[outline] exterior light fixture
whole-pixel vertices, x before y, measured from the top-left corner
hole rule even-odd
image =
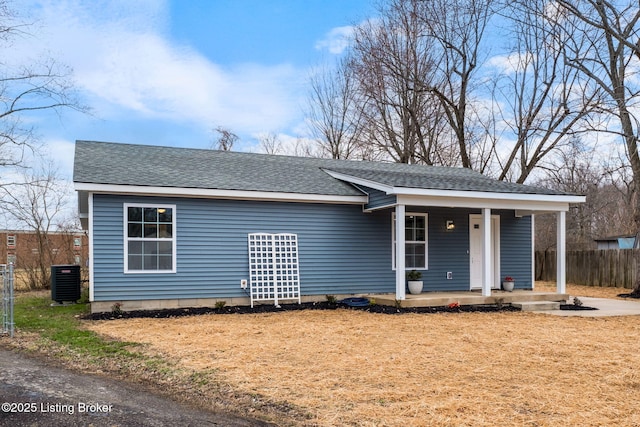
[[[455,229],[455,224],[453,220],[447,220],[446,223],[446,229],[447,231],[451,231]]]

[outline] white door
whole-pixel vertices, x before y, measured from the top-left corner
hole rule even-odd
[[[469,250],[470,264],[470,289],[482,289],[483,267],[483,246],[482,242],[483,236],[483,229],[482,215],[475,215],[470,215],[470,246]],[[500,289],[500,252],[499,215],[491,215],[491,251],[492,261],[490,264],[490,275],[493,279],[491,285],[493,289]]]

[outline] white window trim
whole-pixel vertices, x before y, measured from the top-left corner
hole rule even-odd
[[[429,269],[429,257],[428,244],[429,238],[428,217],[428,213],[420,212],[405,212],[405,219],[409,216],[421,216],[425,218],[425,239],[424,243],[425,247],[425,264],[424,268],[420,267],[413,267],[405,266],[405,271],[418,270],[423,271]],[[395,271],[396,269],[396,247],[395,224],[395,211],[392,215],[392,270]],[[423,242],[409,241],[405,240],[405,247],[407,243],[421,243]]]
[[[9,234],[11,235],[7,235],[7,247],[11,249],[15,248],[16,246],[16,235],[15,235]]]
[[[122,225],[123,223],[124,271],[125,274],[169,274],[176,273],[177,269],[177,250],[176,252],[177,244],[177,235],[176,220],[177,212],[176,205],[164,204],[134,203],[123,203],[123,212]],[[173,214],[172,217],[172,270],[129,270],[128,263],[128,243],[130,239],[128,236],[128,207],[155,208],[161,208],[172,209]],[[166,241],[170,239],[162,238],[149,239],[141,238],[131,238],[131,240],[137,240],[142,241],[147,240]]]

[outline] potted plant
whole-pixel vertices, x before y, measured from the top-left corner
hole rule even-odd
[[[502,283],[502,289],[509,292],[513,291],[515,285],[515,281],[513,277],[507,275]]]
[[[411,270],[411,271],[407,273],[408,285],[409,290],[410,294],[421,294],[423,287],[423,281],[421,280],[422,274],[421,272],[415,270]]]

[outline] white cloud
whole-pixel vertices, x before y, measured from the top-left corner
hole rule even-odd
[[[168,5],[162,0],[147,0],[143,2],[115,1],[97,3],[80,1],[42,2],[32,9],[38,11],[38,18],[46,34],[42,36],[52,54],[74,69],[77,83],[100,118],[113,119],[134,114],[150,118],[158,118],[210,128],[214,125],[223,125],[240,132],[254,132],[286,126],[298,109],[296,90],[298,70],[288,65],[265,66],[257,64],[242,64],[223,67],[188,46],[181,45],[166,37],[165,28],[168,18]]]
[[[327,50],[329,53],[337,55],[342,54],[347,48],[349,46],[350,40],[353,35],[354,27],[352,26],[343,26],[339,27],[336,27],[330,30],[324,37],[324,38],[315,43],[315,48],[318,50]]]
[[[487,66],[495,68],[500,74],[510,75],[521,71],[530,66],[530,65],[534,59],[533,54],[529,52],[524,53],[518,52],[513,52],[513,53],[501,55],[495,55],[487,60]]]

